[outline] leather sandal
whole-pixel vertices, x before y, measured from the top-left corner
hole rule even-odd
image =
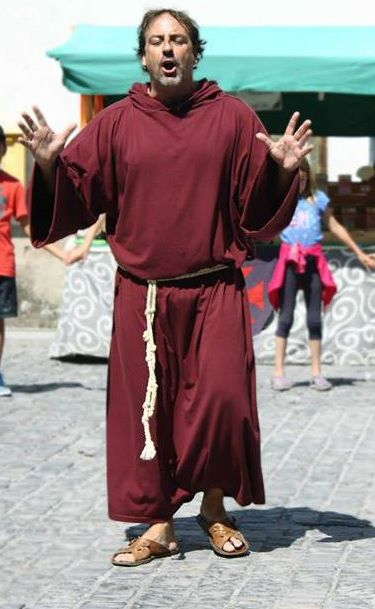
[[[111,561],[113,565],[117,566],[132,567],[148,563],[155,559],[171,556],[179,553],[179,549],[170,550],[167,545],[142,537],[138,537],[138,538],[131,540],[126,547],[118,550],[113,556]],[[133,561],[118,561],[117,557],[122,554],[132,554],[136,560]]]
[[[231,558],[241,556],[248,554],[249,548],[249,543],[237,528],[235,519],[226,518],[225,520],[215,521],[209,522],[202,514],[196,515],[196,520],[199,526],[208,534],[210,543],[215,553],[222,557]],[[231,537],[233,537],[241,541],[243,545],[239,548],[234,548],[233,552],[222,549],[226,542],[231,542]]]

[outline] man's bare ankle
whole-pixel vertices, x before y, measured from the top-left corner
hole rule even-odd
[[[205,493],[203,497],[200,512],[206,519],[210,521],[217,520],[223,520],[227,516],[223,501],[224,495],[223,491],[220,489],[213,489]]]
[[[175,536],[173,524],[172,520],[163,522],[155,523],[150,523],[148,528],[142,536],[142,537],[149,538],[155,540],[160,540],[165,543],[167,543],[175,541]]]

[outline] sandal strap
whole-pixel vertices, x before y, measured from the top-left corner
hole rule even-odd
[[[213,545],[222,550],[226,542],[230,541],[231,538],[235,538],[242,542],[243,545],[247,550],[249,545],[243,534],[238,530],[235,518],[228,518],[218,521],[208,521],[201,513],[195,518],[201,527],[209,536]],[[243,548],[241,548],[235,550],[230,554],[243,553]]]
[[[215,524],[223,524],[224,526],[232,528],[233,530],[237,530],[237,527],[235,518],[230,518],[228,517],[222,520],[212,521],[207,520],[202,514],[198,514],[196,518],[197,521],[199,525],[202,529],[208,533],[209,533],[209,529]]]
[[[230,541],[231,538],[236,538],[244,544],[245,540],[241,532],[231,527],[227,526],[223,522],[214,523],[209,527],[208,532],[212,540],[215,545],[222,549],[226,542]]]
[[[142,537],[138,537],[138,538],[131,540],[127,546],[119,550],[114,554],[113,558],[115,561],[117,557],[122,554],[133,554],[136,562],[147,559],[151,556],[162,554],[167,554],[170,552],[169,547],[161,543]]]

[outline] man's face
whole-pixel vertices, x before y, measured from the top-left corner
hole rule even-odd
[[[152,82],[155,82],[163,86],[175,86],[187,81],[192,80],[192,72],[195,61],[192,44],[187,32],[183,26],[168,13],[164,13],[153,20],[145,33],[145,50],[142,60],[142,65],[147,67]]]

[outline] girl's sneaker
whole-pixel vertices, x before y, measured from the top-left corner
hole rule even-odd
[[[272,376],[271,379],[271,388],[276,391],[285,391],[291,389],[292,385],[292,383],[284,376]]]
[[[3,376],[2,375],[0,371],[0,397],[9,397],[13,394],[12,393],[11,389],[4,384]]]
[[[332,387],[332,383],[331,383],[321,375],[317,375],[319,376],[313,376],[311,382],[311,387],[318,391],[327,391],[331,389]]]

